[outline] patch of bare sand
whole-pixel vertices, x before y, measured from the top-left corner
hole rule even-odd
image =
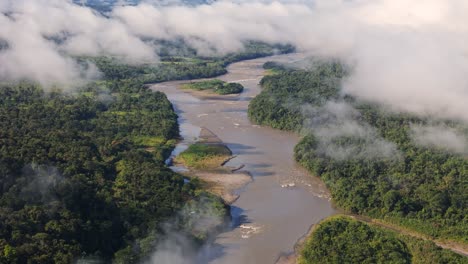
[[[252,181],[252,177],[246,172],[232,172],[225,170],[227,171],[192,171],[187,174],[192,175],[189,177],[196,177],[200,179],[206,185],[206,189],[216,195],[220,196],[227,204],[231,204],[236,201],[239,197],[239,195],[235,193],[238,189],[242,188]]]

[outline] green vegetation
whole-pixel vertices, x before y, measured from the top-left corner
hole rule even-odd
[[[366,223],[360,222],[351,218],[342,216],[330,218],[320,223],[314,230],[311,236],[305,244],[302,250],[299,263],[303,264],[322,263],[431,263],[466,263],[463,257],[447,250],[441,249],[431,242],[422,240],[388,231]]]
[[[347,70],[337,62],[321,62],[307,70],[285,70],[276,75],[267,76],[262,80],[263,90],[249,105],[249,116],[255,122],[281,129],[300,131],[305,135],[295,149],[295,159],[314,174],[320,176],[330,190],[335,203],[349,212],[362,214],[406,227],[433,237],[456,240],[464,243],[468,242],[468,174],[468,161],[465,156],[430,146],[417,145],[412,139],[410,127],[438,124],[466,131],[462,124],[452,121],[443,121],[387,112],[379,106],[363,103],[347,95],[342,95],[339,84]],[[348,115],[344,120],[330,109],[329,101],[346,106]],[[364,135],[344,133],[343,122],[349,122],[364,131]]]
[[[242,92],[244,88],[241,84],[237,83],[229,83],[216,79],[212,80],[202,81],[196,82],[192,82],[182,85],[183,90],[184,89],[190,89],[199,91],[203,91],[208,90],[215,93],[222,95],[233,94],[238,94]]]
[[[234,62],[277,54],[293,52],[295,48],[290,45],[272,45],[256,42],[247,42],[243,51],[219,57],[201,57],[196,54],[196,51],[188,47],[182,43],[174,43],[165,43],[159,52],[161,59],[160,63],[154,64],[128,65],[116,59],[104,57],[94,58],[80,58],[84,60],[88,59],[94,62],[97,66],[104,74],[106,81],[100,83],[108,87],[112,92],[116,90],[130,92],[136,92],[142,88],[141,84],[155,83],[172,80],[185,80],[214,77],[227,73],[225,67]],[[169,46],[173,50],[167,50]]]
[[[287,70],[275,75],[269,75],[263,78],[260,83],[263,89],[263,91],[251,101],[248,111],[249,118],[256,123],[269,126],[280,129],[297,131],[301,129],[304,119],[301,113],[303,104],[312,104],[320,106],[329,100],[338,98],[340,78],[344,76],[346,70],[337,62],[323,63],[315,65],[313,71],[299,70]],[[280,70],[277,66],[275,69]]]
[[[290,70],[286,65],[279,63],[270,61],[265,63],[264,63],[263,67],[266,71],[266,75],[272,75],[282,73],[283,71]]]
[[[203,191],[195,179],[184,185],[183,177],[171,171],[164,163],[179,136],[177,118],[172,106],[163,93],[151,91],[143,84],[162,81],[212,77],[225,73],[227,64],[240,60],[292,51],[291,46],[273,45],[251,42],[243,52],[219,57],[200,57],[183,43],[162,45],[158,52],[162,59],[160,64],[129,65],[113,58],[79,58],[85,66],[85,60],[92,60],[103,73],[103,79],[90,83],[75,92],[62,92],[58,87],[46,92],[39,86],[29,83],[3,84],[0,88],[0,263],[71,263],[82,257],[88,259],[102,259],[106,262],[131,263],[143,261],[167,235],[165,223],[171,222],[174,231],[185,235],[200,244],[221,227],[230,212],[221,199]]]
[[[312,135],[305,136],[295,149],[296,159],[313,173],[320,176],[328,186],[333,195],[335,202],[341,207],[351,212],[364,214],[408,227],[419,232],[435,237],[454,239],[468,243],[467,195],[468,160],[462,156],[433,148],[417,146],[413,143],[409,135],[410,125],[416,122],[423,122],[418,119],[383,113],[371,107],[362,106],[359,110],[362,119],[372,125],[381,137],[397,146],[400,157],[396,158],[377,158],[363,159],[358,157],[345,160],[337,160],[324,154],[320,149],[320,140]],[[343,141],[336,145],[350,144]]]
[[[70,95],[58,91],[46,93],[36,85],[24,83],[14,86],[0,87],[0,253],[0,263],[69,263],[82,256],[112,259],[117,263],[133,263],[145,258],[164,237],[162,224],[170,219],[177,218],[175,230],[186,233],[196,241],[209,236],[223,220],[216,221],[204,229],[194,225],[193,221],[204,221],[203,213],[196,218],[175,214],[187,207],[193,211],[210,212],[224,219],[228,212],[221,200],[200,190],[197,184],[184,184],[183,178],[164,166],[164,162],[171,151],[178,136],[177,117],[170,103],[164,94],[136,87],[123,86],[123,91],[111,94],[105,93],[101,86],[89,86],[82,92]]]
[[[213,169],[217,168],[227,159],[232,155],[231,151],[225,146],[221,144],[210,144],[196,143],[191,145],[188,149],[183,152],[177,157],[176,156],[175,162],[183,164],[188,167],[198,169]]]
[[[131,81],[143,84],[161,82],[171,80],[186,80],[200,78],[206,78],[221,75],[226,73],[224,62],[213,59],[214,60],[190,60],[176,61],[172,58],[168,58],[160,63],[156,64],[146,64],[134,66],[122,63],[115,59],[101,57],[99,58],[94,58],[93,60],[101,71],[103,72],[107,80],[117,81],[118,84],[125,84]],[[115,86],[111,86],[112,90]]]
[[[227,224],[230,217],[229,206],[225,205],[221,198],[208,193],[204,191],[199,191],[195,192],[196,199],[189,200],[180,212],[181,217],[180,221],[182,225],[182,230],[188,230],[191,236],[193,236],[199,244],[201,244],[214,235],[215,235]],[[191,182],[195,181],[193,178]]]

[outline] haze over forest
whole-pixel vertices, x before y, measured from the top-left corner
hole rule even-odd
[[[243,263],[276,259],[313,225],[318,224],[305,242],[294,247],[298,263],[378,263],[389,258],[399,263],[463,263],[468,250],[467,186],[468,161],[468,0],[161,0],[0,0],[0,263],[66,263],[92,260],[119,263]],[[257,232],[270,240],[255,243]],[[235,181],[241,177],[235,188],[222,181]],[[331,217],[319,224],[320,220],[340,212],[345,215]]]
[[[156,6],[144,1],[136,6],[118,6],[103,15],[88,7],[74,5],[69,1],[21,0],[17,1],[3,1],[0,5],[1,19],[0,39],[2,44],[0,78],[11,79],[29,78],[44,83],[69,83],[83,78],[91,78],[97,75],[94,67],[86,67],[85,71],[74,60],[72,56],[95,56],[100,54],[118,56],[130,62],[158,60],[155,50],[159,46],[150,40],[175,40],[182,39],[202,55],[224,54],[241,50],[245,40],[255,40],[270,43],[292,43],[299,51],[321,56],[338,58],[353,66],[352,74],[343,83],[344,91],[362,98],[383,103],[395,109],[468,121],[466,102],[468,98],[466,73],[468,66],[466,38],[468,29],[464,12],[468,4],[462,0],[449,1],[437,0],[420,1],[392,0],[362,1],[217,1],[211,5],[181,6],[172,1],[170,5]]]

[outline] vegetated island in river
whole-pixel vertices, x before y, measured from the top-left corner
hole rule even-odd
[[[342,239],[340,251],[332,249],[337,246],[334,236],[365,237],[369,230],[386,229],[391,226],[403,233],[433,241],[453,251],[466,254],[468,239],[468,180],[468,160],[464,154],[451,151],[444,146],[422,144],[417,141],[417,133],[438,129],[449,130],[456,134],[467,137],[468,129],[464,124],[451,120],[440,120],[429,117],[419,117],[411,114],[389,112],[379,105],[363,102],[349,95],[343,95],[340,84],[350,69],[338,61],[315,60],[310,62],[308,68],[298,68],[270,63],[264,64],[270,74],[261,80],[262,92],[250,102],[248,112],[249,118],[256,123],[282,129],[300,132],[304,136],[295,148],[295,159],[312,173],[320,177],[330,190],[334,203],[348,213],[363,215],[381,221],[382,225],[369,227],[363,224],[354,224],[362,229],[343,228],[343,223],[347,225],[349,221],[330,221],[320,229],[320,241],[305,243],[303,263],[339,262],[339,254],[355,253],[349,262],[358,261],[360,257],[370,260],[383,252],[367,248],[366,243],[357,243],[351,239]],[[440,258],[432,253],[435,243],[418,241],[419,250],[434,263],[467,262],[466,257],[461,260],[456,256],[444,252]],[[398,259],[398,263],[418,262],[417,253],[407,240],[402,252],[400,246],[390,245],[385,252]],[[319,256],[310,252],[322,250],[313,243],[322,243],[330,247]],[[382,230],[376,233],[381,240],[387,237]]]
[[[103,78],[70,91],[57,86],[46,88],[32,82],[0,83],[0,263],[71,263],[82,259],[118,263],[138,263],[148,261],[155,249],[168,236],[165,223],[172,223],[172,229],[184,235],[197,245],[202,245],[229,216],[229,209],[221,199],[209,193],[196,180],[185,184],[183,176],[170,170],[164,163],[180,137],[176,113],[164,93],[150,91],[144,84],[162,81],[212,77],[226,72],[225,66],[236,61],[291,51],[292,46],[262,44],[257,42],[248,42],[244,51],[220,57],[201,57],[183,42],[163,43],[159,53],[162,61],[158,64],[129,65],[115,58],[101,57],[94,58],[84,57],[78,58],[85,66],[87,61],[93,62],[103,74]],[[218,221],[204,221],[215,216]],[[199,225],[206,222],[213,223],[209,226]]]
[[[183,174],[187,177],[198,183],[206,190],[220,197],[228,204],[231,204],[240,197],[234,192],[247,184],[252,181],[251,175],[247,172],[241,170],[243,166],[236,168],[225,166],[226,163],[232,159],[235,158],[229,148],[212,132],[206,128],[202,128],[198,142],[189,146],[188,149],[181,153],[173,160],[174,164],[184,166],[189,169],[189,172]]]
[[[181,85],[181,89],[200,91],[207,93],[211,93],[221,95],[239,94],[245,89],[241,84],[237,83],[230,83],[217,79],[212,79],[214,80],[209,80],[192,82]]]

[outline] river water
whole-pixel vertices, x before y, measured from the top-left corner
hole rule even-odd
[[[308,230],[312,225],[336,212],[333,208],[329,199],[329,194],[324,185],[318,178],[312,176],[293,160],[293,150],[299,139],[298,135],[252,124],[248,119],[247,112],[249,101],[257,95],[261,89],[258,84],[265,72],[261,66],[268,61],[279,61],[288,62],[302,59],[302,54],[289,54],[251,60],[231,64],[228,68],[228,73],[218,78],[225,81],[241,83],[245,88],[244,92],[238,96],[197,98],[179,89],[180,82],[167,82],[154,85],[152,89],[164,92],[173,104],[179,116],[180,128],[184,141],[178,146],[178,150],[182,150],[190,143],[196,140],[201,127],[209,128],[238,156],[227,165],[235,167],[245,164],[245,168],[253,177],[253,182],[240,191],[240,198],[232,205],[233,229],[219,235],[208,253],[209,259],[204,262],[225,264],[240,263],[274,263],[281,254],[292,252],[295,244]]]

